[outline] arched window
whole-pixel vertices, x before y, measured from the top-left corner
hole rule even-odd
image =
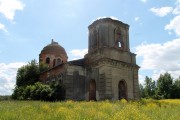
[[[46,59],[46,64],[49,64],[50,62],[50,58],[48,56]]]
[[[57,65],[63,64],[62,63],[62,62],[60,58],[58,58],[57,61]]]
[[[124,43],[123,38],[122,31],[118,30],[120,29],[116,29],[114,30],[115,36],[115,47],[120,48],[124,48]]]

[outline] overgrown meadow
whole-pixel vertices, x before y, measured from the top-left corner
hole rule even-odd
[[[179,99],[173,100],[148,100],[142,99],[144,100],[136,101],[128,101],[124,100],[118,101],[108,101],[92,102],[94,101],[86,102],[85,101],[79,102],[70,101],[60,102],[53,102],[31,101],[0,101],[0,120],[130,120],[180,120],[180,101]]]

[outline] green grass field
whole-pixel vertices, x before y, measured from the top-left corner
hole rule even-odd
[[[76,102],[72,101],[60,102],[52,102],[30,101],[0,101],[0,120],[180,120],[180,100],[159,100],[161,101],[153,100],[143,100],[136,102],[131,101],[127,102],[124,100],[120,100],[122,101],[112,101],[90,102]]]

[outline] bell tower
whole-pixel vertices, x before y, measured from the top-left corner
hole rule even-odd
[[[118,50],[125,51],[129,51],[129,25],[126,24],[116,20],[114,20],[110,18],[104,18],[106,19],[101,19],[94,22],[88,27],[89,31],[89,52],[93,52],[94,50],[101,49],[106,47],[107,48],[116,48]]]
[[[129,25],[124,23],[120,21],[109,18],[103,18],[95,21],[88,27],[89,31],[88,48],[88,52],[85,56],[87,72],[87,80],[89,84],[87,84],[87,88],[91,88],[91,80],[94,80],[96,87],[95,85],[96,91],[96,96],[98,96],[98,99],[102,100],[107,99],[117,99],[115,100],[122,99],[137,99],[139,98],[138,87],[139,86],[138,81],[138,71],[139,67],[136,63],[136,55],[130,51],[129,44]],[[91,91],[89,91],[89,95],[91,95]]]

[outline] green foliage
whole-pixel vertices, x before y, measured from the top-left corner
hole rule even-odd
[[[0,101],[9,100],[11,100],[11,96],[7,95],[4,96],[0,95]]]
[[[49,85],[45,85],[39,82],[38,82],[36,83],[34,84],[36,85],[32,85],[26,86],[16,87],[12,96],[13,99],[22,100],[43,100],[47,101],[50,100],[53,92],[52,87],[51,89]]]
[[[63,86],[60,84],[54,85],[52,86],[43,84],[39,82],[38,82],[33,85],[32,85],[17,87],[14,89],[14,93],[12,94],[12,98],[18,100],[35,100],[52,101],[56,101],[65,100],[65,90],[64,86]]]
[[[173,79],[169,73],[164,73],[166,74],[161,74],[157,81],[157,86],[155,82],[156,81],[154,81],[150,78],[146,76],[145,81],[144,88],[141,84],[139,85],[140,95],[141,98],[148,98],[161,99],[176,98],[180,98],[180,79],[178,79],[173,82]]]
[[[145,97],[150,98],[151,96],[152,98],[155,93],[156,86],[155,85],[155,81],[152,81],[152,78],[150,78],[146,76],[145,79],[145,86],[144,91]]]
[[[180,98],[180,79],[179,79],[175,80],[175,81],[172,87],[172,92],[171,97],[174,98]]]
[[[39,66],[36,60],[33,60],[26,65],[18,69],[17,73],[16,82],[16,86],[14,90],[14,94],[13,92],[12,97],[13,99],[22,100],[50,100],[52,96],[53,91],[51,87],[48,85],[44,85],[40,83],[38,78],[40,73],[43,72],[48,69],[47,65],[40,63]]]
[[[38,82],[38,77],[40,72],[39,67],[36,61],[37,60],[33,60],[26,65],[18,69],[16,79],[16,86],[18,87],[22,86],[31,85],[36,84],[34,83]]]
[[[65,87],[61,84],[52,84],[51,86],[53,90],[52,99],[56,101],[66,100],[65,99]]]
[[[24,87],[23,86],[19,87],[16,86],[12,95],[12,99],[24,100],[22,99],[24,99],[23,95]]]
[[[39,64],[39,69],[40,73],[45,71],[48,70],[48,65],[41,62]]]
[[[171,94],[173,85],[173,79],[169,73],[165,73],[164,75],[161,74],[157,82],[157,94],[163,98],[168,99],[166,98],[171,98]]]
[[[139,88],[140,96],[141,98],[145,98],[145,95],[144,88],[142,84],[139,84]]]

